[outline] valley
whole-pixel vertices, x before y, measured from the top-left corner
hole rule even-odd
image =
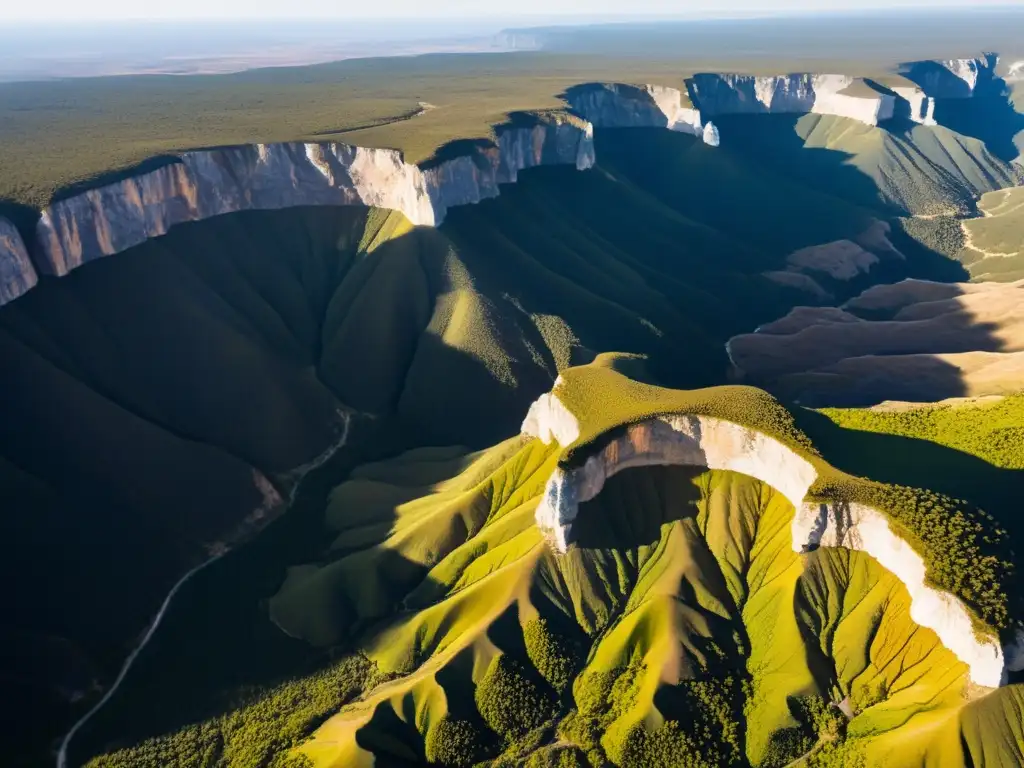
[[[7,377],[0,409],[0,496],[9,510],[5,574],[15,584],[0,676],[23,705],[7,727],[13,765],[106,768],[161,766],[677,766],[1024,765],[1024,613],[1014,545],[1022,534],[1013,501],[1024,491],[1021,322],[1019,114],[994,122],[1015,95],[1013,63],[995,56],[864,64],[851,75],[696,72],[674,57],[617,58],[551,51],[428,56],[410,80],[409,60],[365,60],[197,80],[160,120],[139,118],[170,92],[161,79],[98,80],[75,87],[81,125],[42,129],[47,99],[71,97],[68,83],[0,85],[22,108],[3,112],[0,241],[0,341]],[[269,80],[284,84],[270,104],[225,117],[222,96],[235,87],[261,104]],[[297,104],[325,88],[347,104],[344,114]],[[95,151],[78,152],[106,131],[124,132]]]

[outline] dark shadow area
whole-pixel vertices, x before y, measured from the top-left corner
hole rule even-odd
[[[839,119],[826,116],[780,114],[776,115],[725,115],[714,118],[721,135],[722,149],[742,157],[754,167],[767,167],[784,177],[799,181],[803,185],[864,208],[884,218],[902,212],[893,208],[884,201],[874,180],[848,162],[854,155],[843,151],[808,146],[798,132],[797,125],[801,120]],[[793,213],[798,221],[805,225],[801,210],[795,209]]]
[[[40,213],[35,207],[5,198],[0,198],[0,218],[5,218],[14,224],[27,248],[30,252],[35,239],[35,233],[36,225],[40,217]]]
[[[935,118],[938,123],[957,132],[983,141],[988,149],[1003,160],[1011,161],[1018,157],[1020,150],[1014,140],[1024,129],[1024,114],[1018,112],[1011,100],[1008,85],[1002,78],[992,77],[980,81],[972,98],[964,99],[940,99],[936,101]]]
[[[702,467],[668,466],[651,466],[626,469],[610,477],[598,495],[591,500],[580,504],[578,514],[572,525],[571,538],[573,545],[582,549],[633,549],[654,544],[662,536],[662,525],[696,517],[701,491],[693,480],[707,470]]]
[[[953,99],[963,99],[970,98],[972,94],[971,85],[964,79],[956,75],[948,68],[935,61],[926,61],[905,62],[898,69],[899,73],[916,84],[928,95],[933,97]],[[995,64],[998,58],[995,54],[984,54],[985,63],[976,74],[979,82],[991,80]]]
[[[167,166],[181,162],[177,155],[169,154],[164,154],[149,158],[138,163],[91,176],[85,179],[63,186],[55,191],[50,202],[54,203],[81,194],[90,190],[127,180],[155,171]]]
[[[799,427],[807,434],[829,463],[846,472],[878,481],[934,490],[954,498],[964,499],[995,516],[1009,531],[1013,540],[1024,536],[1024,519],[1019,512],[1019,501],[1024,495],[1024,470],[1003,469],[975,456],[928,440],[850,429],[839,426],[822,414],[806,409],[793,409]]]
[[[484,151],[496,149],[496,144],[488,139],[464,139],[446,143],[440,147],[426,160],[420,163],[419,167],[424,171],[433,169],[448,161],[464,156],[474,157]]]

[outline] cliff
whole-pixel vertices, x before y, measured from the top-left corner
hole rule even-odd
[[[94,259],[121,252],[148,239],[165,234],[174,225],[238,211],[326,205],[366,205],[399,210],[415,225],[439,226],[451,206],[473,203],[498,194],[498,184],[515,183],[521,170],[539,165],[568,164],[582,170],[594,164],[592,127],[583,121],[559,118],[530,125],[505,126],[497,130],[497,144],[446,161],[429,170],[405,163],[400,152],[330,143],[291,143],[265,144],[187,152],[168,165],[69,197],[44,210],[37,225],[33,264],[14,227],[0,221],[0,304],[14,299],[36,284],[36,273],[60,276]]]
[[[547,533],[557,551],[566,552],[573,539],[572,528],[581,504],[598,496],[610,476],[632,467],[663,465],[697,466],[742,473],[760,480],[781,492],[795,507],[791,530],[793,551],[805,552],[820,546],[842,547],[867,553],[904,583],[912,599],[911,616],[916,623],[933,630],[945,646],[970,668],[970,678],[977,684],[995,688],[1004,683],[1006,669],[1017,669],[1022,662],[1019,632],[1004,650],[996,640],[977,636],[970,613],[956,596],[927,587],[925,560],[891,530],[886,514],[864,506],[825,504],[804,500],[819,475],[814,465],[791,448],[771,436],[725,420],[700,415],[672,414],[637,422],[589,456],[581,466],[556,468],[549,478],[535,513],[537,526]],[[580,437],[579,423],[554,392],[542,396],[531,408],[522,426],[522,434],[567,447]]]
[[[980,57],[964,59],[932,60],[907,62],[899,65],[899,72],[905,77],[919,86],[928,98],[954,99],[971,98],[980,84],[993,79],[999,58],[993,54],[987,54]]]
[[[700,136],[707,145],[718,146],[721,134],[709,117],[732,114],[831,114],[874,125],[896,116],[934,125],[934,98],[969,97],[984,78],[991,77],[998,59],[987,55],[979,58],[907,63],[899,67],[909,82],[891,89],[846,75],[802,74],[767,76],[704,73],[687,80],[688,91],[656,85],[588,84],[571,88],[562,96],[583,119],[564,116],[507,124],[496,129],[497,141],[424,169],[405,163],[400,152],[334,143],[276,143],[186,152],[161,168],[80,193],[55,203],[42,212],[33,243],[27,249],[10,223],[0,220],[0,305],[16,298],[35,285],[39,274],[60,276],[93,259],[117,253],[166,232],[173,225],[236,211],[318,205],[366,205],[400,210],[414,225],[439,226],[450,207],[474,203],[499,195],[499,185],[516,182],[519,170],[540,165],[567,164],[583,170],[595,164],[592,127],[659,127]]]
[[[623,127],[659,127],[694,135],[702,135],[701,113],[693,107],[686,93],[677,89],[654,85],[636,86],[620,84],[586,84],[569,89],[563,96],[572,109],[598,127],[618,128]]]
[[[36,271],[30,259],[23,240],[14,225],[4,219],[0,219],[0,306],[17,298],[35,286],[38,280]]]
[[[893,117],[896,100],[894,95],[872,86],[865,81],[843,75],[821,74],[795,74],[770,76],[701,73],[693,76],[688,82],[691,95],[705,117],[734,114],[797,114],[810,113],[843,116],[873,125]]]

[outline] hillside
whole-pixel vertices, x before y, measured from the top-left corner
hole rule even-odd
[[[7,381],[0,428],[6,497],[19,523],[4,573],[42,585],[16,595],[9,612],[24,638],[60,638],[47,653],[52,672],[26,675],[10,670],[40,708],[24,710],[26,724],[66,716],[68,691],[77,697],[111,675],[130,640],[177,576],[201,559],[249,537],[282,511],[296,479],[348,437],[407,445],[458,442],[481,447],[516,430],[526,406],[566,367],[602,351],[625,349],[650,355],[659,374],[680,386],[701,386],[724,376],[727,361],[721,347],[728,335],[785,311],[800,295],[754,274],[756,253],[707,266],[709,255],[734,251],[729,238],[650,204],[639,191],[603,176],[550,169],[526,177],[515,193],[456,213],[441,231],[412,227],[399,214],[357,208],[315,208],[238,213],[176,227],[169,234],[44,283],[0,311]],[[725,292],[745,296],[746,315],[723,312]],[[49,605],[76,606],[54,615]],[[48,544],[58,532],[62,546]]]
[[[198,78],[132,78],[1,85],[0,166],[0,346],[7,384],[0,402],[0,495],[6,512],[4,576],[13,586],[0,639],[0,681],[17,711],[5,721],[5,766],[74,768],[321,768],[349,766],[904,766],[1024,765],[1024,596],[1017,573],[1024,338],[1018,165],[1012,162],[1018,123],[992,56],[894,63],[867,49],[847,75],[778,70],[763,54],[708,72],[694,58],[542,52],[360,61]]]
[[[775,765],[802,759],[809,765],[972,765],[983,756],[987,764],[1010,767],[1021,761],[1021,685],[987,691],[968,684],[969,669],[931,631],[914,623],[907,586],[865,553],[826,546],[800,554],[791,540],[795,507],[781,491],[744,473],[688,466],[632,466],[607,479],[598,495],[580,504],[573,542],[563,555],[552,549],[534,519],[565,456],[558,445],[524,434],[477,453],[424,448],[361,467],[333,491],[325,517],[330,544],[317,563],[295,567],[270,605],[271,617],[289,633],[314,644],[356,650],[325,675],[297,680],[267,692],[229,716],[92,760],[94,768],[157,765],[222,744],[240,759],[272,759],[278,765],[469,764],[486,759],[498,765]],[[624,418],[642,424],[641,398],[664,413],[687,407],[720,414],[757,395],[731,391],[674,392],[638,385],[606,366],[628,364],[604,359],[593,366],[573,369],[555,393],[580,420],[581,434],[601,441],[602,430]],[[750,423],[776,433],[830,473],[779,405],[761,398],[762,409],[743,409]],[[622,413],[599,425],[591,421],[601,396],[625,395]],[[322,695],[336,686],[346,694],[334,706]],[[913,490],[938,508],[953,501]],[[268,729],[270,712],[289,723]],[[842,445],[832,437],[825,456]]]

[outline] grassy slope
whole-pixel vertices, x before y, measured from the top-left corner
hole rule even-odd
[[[617,765],[782,765],[809,753],[809,765],[972,765],[1014,766],[1022,759],[1019,720],[1024,695],[1016,684],[977,700],[967,686],[966,667],[909,617],[909,596],[898,581],[863,554],[824,549],[801,556],[790,548],[792,507],[778,492],[746,476],[684,468],[630,469],[610,479],[602,493],[579,510],[576,544],[563,556],[548,549],[532,519],[548,475],[563,457],[558,447],[516,437],[475,455],[452,449],[421,449],[361,468],[333,492],[326,519],[334,541],[318,563],[294,568],[270,606],[273,617],[288,633],[317,645],[354,648],[361,654],[328,674],[365,693],[352,705],[311,709],[300,702],[321,700],[325,676],[294,680],[220,719],[93,760],[92,766],[150,765],[214,747],[234,756],[306,756],[319,767],[424,761],[463,766],[484,758],[510,766],[532,754],[530,765],[597,765],[607,758]],[[695,410],[752,419],[823,465],[786,412],[769,398],[741,387],[673,394],[638,384],[630,391],[613,368],[630,362],[604,358],[601,365],[569,371],[560,394],[583,421],[582,443],[609,426],[663,410]],[[953,419],[879,414],[876,428],[963,443],[968,423],[1000,429],[1011,424],[1012,413],[997,405]],[[1015,466],[1019,446],[1012,441],[990,441],[996,463]],[[818,428],[826,456],[837,452],[837,438]],[[330,716],[296,752],[282,753]],[[841,702],[855,714],[848,723],[834,706]],[[829,414],[873,421],[877,414]],[[273,709],[289,726],[284,728],[265,715]],[[898,420],[942,424],[910,428]]]
[[[981,198],[978,205],[983,217],[964,221],[962,225],[965,238],[964,245],[965,251],[961,256],[974,280],[988,280],[1011,281],[1024,278],[1024,187],[1001,191],[991,192]]]
[[[804,116],[772,116],[751,121],[734,117],[721,121],[722,141],[746,158],[763,163],[794,180],[862,206],[902,214],[964,213],[973,210],[976,198],[985,192],[1013,185],[1018,180],[1011,166],[991,153],[982,142],[941,127],[912,126],[904,132],[895,132],[832,116],[808,115]]]

